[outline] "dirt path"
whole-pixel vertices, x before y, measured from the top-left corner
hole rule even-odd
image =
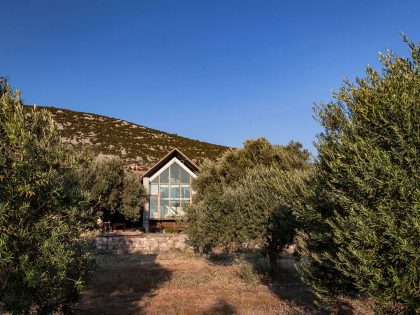
[[[100,257],[99,266],[76,308],[76,314],[233,314],[317,314],[324,313],[315,308],[312,296],[299,280],[293,267],[294,259],[283,260],[279,279],[273,283],[264,272],[265,264],[263,259],[255,255],[243,257],[223,256],[207,259],[186,253],[174,252],[163,254],[104,255]],[[360,303],[354,305],[344,302],[338,313],[345,314],[367,314]]]

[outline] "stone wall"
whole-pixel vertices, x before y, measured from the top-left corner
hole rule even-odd
[[[191,248],[188,242],[185,234],[178,234],[174,235],[168,234],[162,234],[147,233],[138,235],[117,234],[113,234],[95,237],[94,244],[95,249],[99,252],[133,253],[137,252],[140,253],[154,253],[167,251],[173,249],[186,249]]]

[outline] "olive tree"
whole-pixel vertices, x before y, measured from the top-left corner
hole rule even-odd
[[[376,300],[382,309],[392,306],[391,311],[413,314],[420,308],[420,110],[420,46],[409,42],[411,57],[405,58],[389,53],[380,56],[383,66],[381,73],[368,67],[366,76],[353,83],[346,81],[339,91],[334,94],[334,101],[316,106],[316,116],[324,130],[319,136],[317,144],[318,155],[314,176],[295,185],[301,192],[294,201],[295,213],[301,222],[298,241],[302,257],[302,276],[323,301],[331,301],[339,294],[346,294],[350,291],[367,293]]]
[[[262,138],[255,140],[249,140],[245,142],[244,148],[227,151],[218,162],[205,162],[193,184],[196,193],[193,201],[193,205],[186,210],[186,230],[193,242],[201,249],[209,249],[215,246],[220,246],[230,251],[240,245],[250,243],[262,245],[267,249],[274,268],[278,253],[286,244],[290,244],[294,235],[295,221],[287,199],[286,188],[283,184],[296,170],[305,170],[309,168],[309,154],[299,143],[291,143],[286,146],[271,145],[267,140]]]
[[[142,208],[145,202],[145,191],[140,181],[139,177],[126,171],[126,167],[122,159],[116,156],[109,159],[101,159],[88,152],[83,154],[87,163],[81,164],[78,173],[82,188],[89,192],[91,204],[95,210],[97,215],[101,215],[107,220],[126,220],[134,223],[140,219]]]
[[[0,300],[6,310],[15,313],[49,313],[56,310],[67,312],[82,288],[92,260],[81,233],[89,213],[87,199],[77,182],[75,157],[61,145],[56,125],[47,111],[24,110],[18,92],[13,92],[5,79],[0,82]]]

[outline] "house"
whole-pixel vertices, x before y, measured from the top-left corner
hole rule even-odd
[[[148,201],[145,205],[143,215],[143,227],[147,232],[158,227],[171,227],[176,225],[176,219],[184,214],[183,207],[192,202],[192,180],[196,178],[196,174],[199,168],[179,150],[175,148],[147,171],[143,174],[142,179],[143,185],[147,192],[148,197]]]

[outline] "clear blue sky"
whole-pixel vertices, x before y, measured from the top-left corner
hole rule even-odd
[[[331,91],[338,89],[345,75],[351,79],[363,75],[366,64],[378,67],[378,52],[389,48],[400,54],[408,54],[398,31],[404,31],[412,41],[420,40],[420,0],[374,1],[282,1],[246,0],[142,1],[4,1],[0,3],[0,75],[9,76],[12,86],[21,90],[26,103],[59,107],[111,116],[195,139],[231,146],[240,146],[245,139],[264,136],[274,143],[286,144],[291,140],[298,140],[314,152],[312,143],[320,129],[312,117],[312,103],[331,100]]]

